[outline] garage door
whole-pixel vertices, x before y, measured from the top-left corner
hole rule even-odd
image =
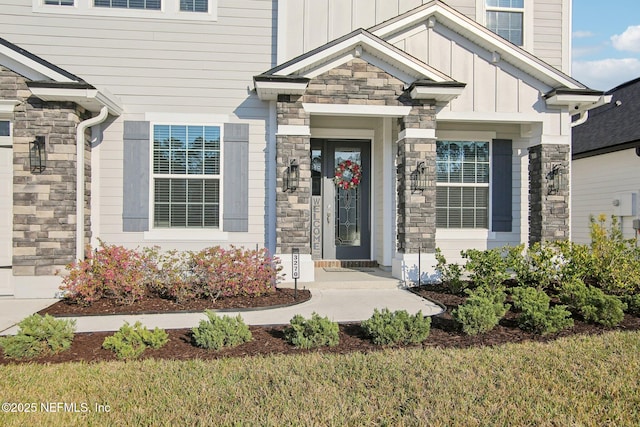
[[[13,295],[14,291],[13,286],[13,277],[11,268],[12,260],[12,242],[13,214],[12,210],[13,200],[12,194],[13,184],[13,151],[11,145],[0,145],[0,296],[5,295]]]

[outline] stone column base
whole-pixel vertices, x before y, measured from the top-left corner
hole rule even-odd
[[[418,272],[419,258],[418,253],[412,254],[397,253],[392,261],[392,276],[404,281],[408,284],[413,283],[418,283],[419,274],[421,283],[434,283],[440,281],[440,276],[436,269],[437,262],[435,257],[435,253],[421,253],[420,258],[420,272]]]

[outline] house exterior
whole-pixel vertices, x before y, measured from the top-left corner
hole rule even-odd
[[[637,232],[633,221],[639,219],[640,165],[640,125],[638,118],[640,111],[640,77],[609,90],[606,94],[610,99],[609,103],[589,111],[588,119],[582,124],[573,127],[572,210],[573,240],[582,243],[590,243],[589,220],[590,216],[606,215],[608,220],[612,215],[617,218],[625,238],[636,238]]]
[[[403,280],[434,272],[436,246],[453,262],[462,250],[570,237],[569,185],[550,189],[549,172],[560,165],[567,174],[570,168],[571,114],[582,113],[603,103],[604,96],[569,77],[571,0],[349,0],[124,0],[4,0],[0,21],[0,132],[3,136],[2,240],[0,293],[18,296],[51,296],[61,281],[54,273],[102,241],[133,247],[158,245],[166,249],[194,250],[213,245],[265,247],[280,257],[289,273],[294,250],[299,252],[300,281],[313,281],[315,265],[356,260],[378,264]]]

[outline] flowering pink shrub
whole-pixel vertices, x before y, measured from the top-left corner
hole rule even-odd
[[[147,248],[140,252],[119,246],[107,245],[100,241],[100,248],[90,253],[86,260],[72,263],[67,266],[68,276],[64,277],[61,289],[68,292],[67,298],[80,304],[89,305],[100,298],[114,298],[118,304],[130,304],[144,297],[147,292],[181,303],[196,298],[207,298],[212,299],[244,295],[261,295],[274,291],[281,267],[277,258],[270,257],[266,249],[256,250],[246,250],[233,247],[226,249],[219,247],[210,247],[198,252],[183,252],[173,251],[161,252],[159,247]]]
[[[212,247],[193,254],[193,270],[201,297],[208,298],[228,297],[243,295],[251,295],[256,296],[275,291],[275,285],[281,267],[277,258],[270,257],[266,249],[254,250],[244,250],[233,246],[227,250],[220,247]]]
[[[83,305],[88,305],[102,298],[114,298],[118,304],[131,304],[143,297],[146,291],[144,283],[144,275],[142,270],[143,262],[140,254],[134,250],[127,249],[121,246],[108,245],[100,240],[100,247],[94,251],[90,251],[86,259],[81,261],[71,263],[65,267],[70,273],[63,278],[60,289],[68,292],[67,298]]]

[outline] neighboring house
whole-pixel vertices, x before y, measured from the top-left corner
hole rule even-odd
[[[633,220],[639,218],[640,166],[640,77],[609,90],[606,96],[611,98],[610,103],[591,110],[586,121],[582,124],[573,127],[572,210],[572,240],[582,243],[590,243],[589,222],[590,216],[606,215],[609,222],[611,216],[617,217],[625,238],[636,238],[636,231],[633,227]]]
[[[548,176],[552,170],[570,170],[571,113],[581,113],[602,103],[604,94],[586,87],[569,76],[571,0],[393,0],[122,0],[4,0],[0,20],[0,126],[4,177],[0,203],[3,209],[1,260],[6,276],[0,292],[17,296],[52,296],[61,279],[53,274],[69,262],[84,256],[85,245],[97,246],[97,239],[130,247],[158,245],[166,249],[199,249],[210,245],[262,246],[281,257],[289,274],[293,249],[299,249],[301,281],[312,281],[317,260],[364,260],[392,270],[395,277],[415,279],[420,251],[423,272],[432,274],[436,246],[451,260],[459,259],[461,250],[569,238],[569,185],[554,188]],[[29,153],[41,147],[46,155],[45,170],[29,163]],[[340,180],[334,176],[338,167],[346,169]]]

